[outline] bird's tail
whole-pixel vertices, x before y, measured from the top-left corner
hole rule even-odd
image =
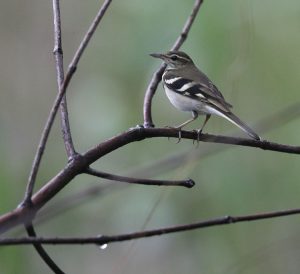
[[[225,112],[227,113],[222,113],[224,117],[225,118],[237,126],[244,131],[252,138],[257,140],[261,140],[261,138],[248,126],[237,117],[237,116],[230,112]]]

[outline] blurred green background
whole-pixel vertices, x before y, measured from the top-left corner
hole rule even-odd
[[[135,174],[142,177],[169,179],[193,178],[197,185],[192,189],[134,186],[108,182],[87,176],[79,176],[53,199],[38,216],[36,230],[41,236],[92,236],[100,234],[116,234],[199,221],[226,215],[240,215],[298,207],[300,190],[298,167],[300,163],[299,156],[242,147],[203,143],[197,148],[191,141],[183,140],[177,145],[175,139],[157,138],[128,145],[98,161],[93,167],[122,175]],[[234,108],[236,114],[251,125],[299,101],[300,69],[300,2],[295,0],[286,1],[272,0],[206,0],[182,49],[190,54],[202,70],[208,74]],[[67,92],[73,138],[79,152],[83,152],[95,144],[142,122],[142,108],[144,92],[153,72],[159,65],[159,61],[149,57],[148,53],[167,51],[177,37],[195,1],[154,0],[150,1],[132,0],[114,0],[83,57]],[[299,216],[223,226],[129,242],[111,244],[104,251],[95,246],[46,246],[56,263],[67,273],[165,273],[214,273],[299,273],[300,261]],[[56,93],[56,77],[52,53],[53,43],[52,1],[11,1],[0,2],[0,60],[0,152],[0,210],[2,214],[14,208],[22,199],[28,175],[40,135]],[[102,1],[63,0],[61,4],[64,58],[66,68]],[[0,247],[0,272],[5,274],[18,273],[51,273],[31,246]],[[67,163],[60,131],[59,119],[52,131],[35,188],[40,187]],[[173,109],[160,86],[153,102],[154,121],[157,126],[176,125],[190,116]],[[299,118],[283,123],[275,119],[273,130],[266,132],[261,128],[258,133],[265,139],[287,144],[299,144]],[[206,128],[208,133],[231,134],[236,128],[222,119],[213,117]],[[19,228],[9,232],[5,236],[21,236],[24,232]],[[173,157],[183,154],[187,155],[175,166]],[[189,127],[196,128],[202,123],[201,118]],[[155,162],[168,159],[156,167]],[[245,137],[243,132],[237,131],[239,135]]]

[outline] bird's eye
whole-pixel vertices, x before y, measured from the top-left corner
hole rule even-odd
[[[170,59],[174,61],[178,60],[178,56],[177,55],[173,55],[169,58],[172,58]]]

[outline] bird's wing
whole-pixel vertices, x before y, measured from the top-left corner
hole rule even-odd
[[[200,70],[195,66],[190,70],[189,74],[191,79],[201,85],[203,90],[204,90],[212,97],[216,96],[216,99],[221,99],[221,103],[222,102],[229,108],[231,108],[233,106],[227,102],[226,101],[224,97],[216,85],[214,85],[212,81]],[[187,75],[183,75],[186,77],[187,77]]]
[[[170,89],[180,94],[200,101],[217,107],[222,110],[226,112],[230,112],[231,104],[227,103],[222,95],[218,89],[211,82],[203,81],[197,81],[180,76],[176,76],[171,74],[167,74],[164,78],[165,85]]]

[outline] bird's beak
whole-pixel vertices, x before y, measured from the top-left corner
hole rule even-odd
[[[163,55],[165,54],[153,53],[149,55],[155,58],[164,59],[165,56]]]

